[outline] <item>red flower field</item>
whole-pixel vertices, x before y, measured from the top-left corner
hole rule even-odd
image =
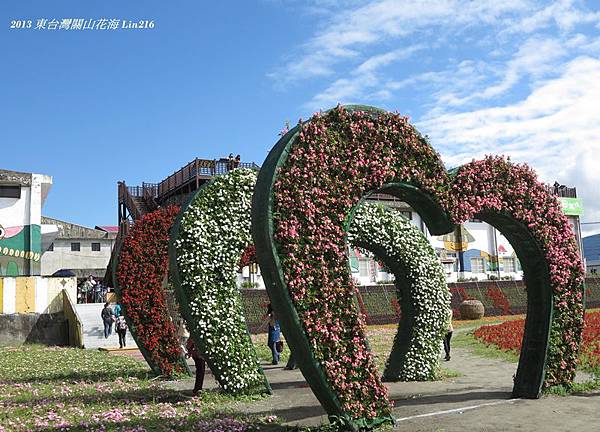
[[[476,339],[488,345],[493,345],[503,350],[513,351],[519,353],[520,351],[524,328],[524,319],[519,319],[495,325],[486,325],[479,328],[473,333]],[[586,313],[585,318],[585,328],[583,334],[581,349],[581,363],[592,368],[600,368],[600,311],[595,311]]]

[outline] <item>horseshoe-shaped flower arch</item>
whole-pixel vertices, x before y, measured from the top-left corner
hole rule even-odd
[[[199,189],[178,218],[172,230],[170,246],[171,276],[180,305],[182,315],[185,319],[194,342],[204,356],[216,379],[225,391],[233,394],[270,392],[270,387],[261,368],[247,328],[239,291],[236,285],[238,266],[243,253],[251,242],[250,223],[251,200],[256,180],[256,171],[240,168],[214,179]]]
[[[201,346],[217,371],[217,379],[224,384],[224,388],[234,393],[252,391],[254,385],[240,384],[246,372],[253,378],[257,372],[255,355],[250,343],[245,322],[239,312],[239,293],[235,285],[236,276],[234,267],[221,265],[223,255],[230,257],[223,262],[235,263],[239,259],[240,249],[235,244],[249,240],[250,202],[257,174],[249,170],[237,170],[221,178],[198,192],[175,225],[172,241],[172,274],[181,299],[192,299],[188,319]],[[352,245],[372,250],[394,270],[403,293],[403,319],[385,372],[389,380],[423,380],[435,378],[439,358],[440,344],[447,325],[449,296],[443,271],[434,251],[421,232],[406,219],[384,207],[364,203],[358,209],[352,221],[349,240]],[[256,380],[256,390],[264,393],[266,380],[259,367],[260,379]],[[250,359],[247,363],[248,371],[240,371],[240,352]],[[226,345],[222,343],[222,335],[227,335]],[[231,317],[237,317],[231,327]],[[206,251],[209,245],[213,245],[210,252]],[[228,309],[221,309],[224,303]]]
[[[168,249],[169,231],[179,210],[177,206],[164,207],[145,215],[137,221],[128,234],[118,254],[119,258],[115,268],[116,287],[131,334],[151,369],[157,374],[169,376],[175,373],[190,373],[176,334],[176,328],[169,314],[166,295],[163,284],[167,276],[169,264]]]
[[[437,377],[441,344],[448,327],[450,298],[444,271],[434,250],[423,234],[406,218],[382,205],[364,203],[358,207],[350,224],[348,239],[351,245],[371,251],[394,273],[396,285],[401,302],[402,317],[383,376],[385,381],[416,381],[431,380]]]
[[[483,179],[476,178],[473,190],[461,191],[462,182],[469,186],[468,168],[462,168],[452,180],[445,170],[439,156],[403,117],[368,107],[339,107],[297,126],[281,138],[268,156],[260,172],[253,203],[253,230],[258,258],[274,308],[281,312],[282,328],[306,379],[332,420],[340,420],[353,430],[392,420],[386,390],[379,378],[365,339],[365,324],[352,304],[354,289],[346,260],[345,239],[348,216],[361,199],[375,191],[391,193],[409,203],[424,219],[433,235],[445,234],[471,213],[479,214],[507,235],[522,262],[528,287],[528,315],[522,353],[513,391],[514,396],[538,397],[544,380],[548,358],[548,371],[574,370],[582,321],[582,308],[578,293],[582,291],[581,264],[577,257],[573,236],[564,229],[567,219],[559,212],[556,199],[545,193],[535,178],[524,182],[535,189],[536,199],[528,199],[529,189],[520,191],[527,214],[537,221],[554,218],[547,224],[557,229],[551,233],[531,225],[510,200],[511,194],[482,198],[476,192],[486,189]],[[567,329],[569,349],[560,341],[550,337],[550,325],[559,332]],[[565,300],[564,313],[551,322],[553,303]],[[572,374],[552,375],[547,383],[568,382]],[[548,250],[546,234],[559,236]],[[544,200],[546,207],[538,208],[529,205]]]

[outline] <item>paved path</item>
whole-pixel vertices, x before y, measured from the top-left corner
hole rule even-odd
[[[579,431],[600,431],[600,392],[568,397],[546,396],[539,400],[510,399],[512,387],[512,377],[515,372],[516,364],[478,357],[463,349],[454,349],[452,361],[444,364],[463,375],[443,381],[433,382],[388,383],[390,398],[396,404],[393,413],[398,420],[395,430],[416,431],[536,431],[541,430],[545,432],[575,430]],[[285,371],[282,366],[263,365],[274,391],[273,396],[258,402],[237,404],[237,408],[245,412],[259,414],[275,414],[290,425],[319,425],[327,420],[324,412],[308,386],[299,370]],[[172,383],[168,386],[188,391],[193,387],[193,379]],[[217,386],[212,376],[208,373],[205,380],[205,388],[213,388]]]
[[[537,431],[542,430],[546,432],[574,430],[579,432],[600,430],[600,391],[591,393],[566,397],[546,396],[538,400],[510,399],[512,387],[512,378],[516,370],[516,364],[494,359],[481,358],[464,349],[454,348],[451,361],[443,363],[447,368],[460,372],[462,376],[441,381],[431,382],[388,383],[389,395],[395,406],[393,413],[398,422],[394,430],[417,431]],[[327,422],[325,413],[305,381],[300,371],[285,371],[282,366],[263,365],[274,392],[272,397],[254,403],[239,403],[235,406],[242,411],[255,414],[275,414],[290,425],[314,426]],[[167,383],[169,387],[191,392],[193,378],[180,381]],[[205,381],[205,388],[216,388],[217,384],[208,372]],[[591,378],[586,374],[581,374],[578,380]]]

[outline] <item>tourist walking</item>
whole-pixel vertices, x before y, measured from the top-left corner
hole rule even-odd
[[[241,161],[241,157],[239,154],[235,157],[234,162],[233,166],[234,168],[234,169],[239,167]]]
[[[117,319],[122,315],[122,308],[119,302],[117,302],[114,307],[114,314]]]
[[[277,320],[271,304],[269,302],[267,309],[267,314],[266,316],[268,324],[268,345],[271,350],[272,354],[272,364],[277,365],[279,361],[280,354],[277,348],[277,344],[280,342],[280,338],[281,334],[279,321]]]
[[[188,337],[186,345],[186,358],[192,358],[194,362],[196,371],[195,376],[195,383],[193,391],[193,395],[196,396],[201,389],[202,391],[205,372],[205,360],[202,356],[198,351],[191,337]]]
[[[120,348],[122,348],[126,347],[126,339],[127,325],[125,319],[123,315],[119,315],[117,318],[115,325],[115,329],[118,335]]]
[[[448,361],[451,359],[450,353],[451,347],[450,345],[453,332],[453,327],[452,323],[453,313],[452,309],[450,309],[449,312],[450,317],[449,318],[448,328],[443,341],[444,345],[445,356],[445,360]]]
[[[112,325],[115,320],[114,312],[110,306],[110,303],[106,302],[101,312],[101,317],[103,321],[104,327],[104,335],[107,339],[112,333]]]
[[[233,153],[230,153],[228,157],[228,164],[227,162],[228,171],[230,171],[234,169],[234,158]]]

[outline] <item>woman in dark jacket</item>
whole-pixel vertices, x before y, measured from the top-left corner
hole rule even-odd
[[[101,312],[101,317],[103,321],[104,327],[104,335],[107,339],[112,333],[112,325],[116,318],[112,309],[110,306],[110,303],[106,302]]]

